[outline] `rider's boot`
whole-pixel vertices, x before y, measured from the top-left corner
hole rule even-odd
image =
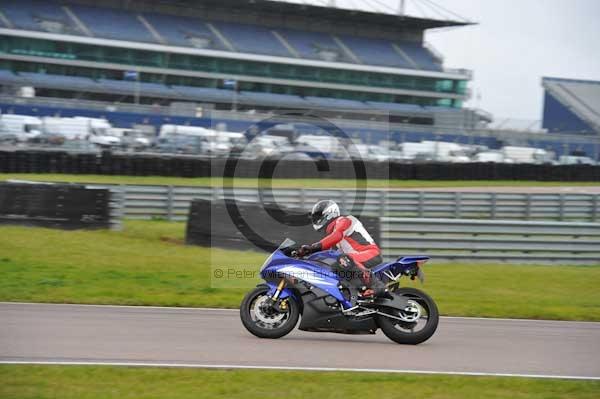
[[[371,273],[370,283],[371,281],[370,287],[363,290],[360,296],[365,299],[370,298],[384,297],[385,298],[391,298],[391,294],[388,291],[385,284],[375,275]]]

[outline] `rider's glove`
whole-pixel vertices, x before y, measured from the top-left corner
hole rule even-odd
[[[309,245],[302,245],[298,251],[298,255],[302,257],[319,251],[323,248],[320,242],[319,242]]]
[[[303,245],[299,248],[298,253],[298,255],[301,257],[305,256],[311,253],[311,246],[307,245]]]

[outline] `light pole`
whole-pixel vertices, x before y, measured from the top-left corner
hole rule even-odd
[[[405,15],[406,11],[406,7],[405,0],[400,0],[398,8],[398,15],[403,16]]]
[[[134,101],[136,105],[139,105],[140,101],[140,73],[139,69],[136,69],[135,77],[136,75],[136,77],[134,89]]]
[[[234,84],[233,91],[234,89],[233,98],[232,111],[237,111],[237,98],[238,86],[238,82],[236,79]]]

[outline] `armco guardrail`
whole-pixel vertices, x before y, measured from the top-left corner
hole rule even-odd
[[[439,259],[458,260],[579,263],[600,264],[600,222],[600,212],[598,195],[560,194],[451,193],[429,192],[412,192],[389,190],[370,190],[363,193],[364,215],[379,216],[381,221],[381,245],[387,259],[407,254],[424,253]],[[115,218],[186,220],[192,199],[230,198],[230,193],[221,188],[199,187],[114,185],[90,185],[111,189],[113,200],[111,214]],[[354,191],[348,190],[280,189],[270,191],[253,188],[239,188],[234,191],[236,200],[250,202],[277,203],[281,206],[291,206],[308,210],[319,199],[330,198],[339,202],[344,209],[350,209],[356,200]],[[563,221],[549,221],[556,218]]]
[[[269,203],[274,202],[282,206],[297,207],[308,210],[317,201],[323,199],[332,199],[338,202],[344,210],[351,210],[355,202],[363,203],[362,214],[370,216],[469,219],[524,220],[541,220],[595,222],[600,222],[600,194],[538,194],[439,192],[384,190],[369,190],[358,194],[352,190],[290,189],[260,190],[256,188],[236,188],[234,192],[236,200]],[[231,197],[231,193],[223,188],[170,186],[116,185],[103,185],[89,184],[94,187],[109,188],[113,192],[115,200],[120,203],[122,217],[133,219],[161,219],[182,221],[186,220],[191,199],[210,199]]]
[[[387,258],[394,258],[401,255],[423,253],[438,259],[465,260],[492,260],[538,262],[585,263],[600,264],[600,223],[590,223],[521,221],[503,221],[452,219],[422,219],[381,217],[381,244],[383,252]]]

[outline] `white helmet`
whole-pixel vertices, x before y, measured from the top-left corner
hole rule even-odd
[[[338,205],[334,201],[328,200],[323,200],[316,203],[313,207],[311,213],[311,218],[312,224],[314,229],[318,231],[320,230],[328,224],[328,222],[340,216],[340,210]]]

